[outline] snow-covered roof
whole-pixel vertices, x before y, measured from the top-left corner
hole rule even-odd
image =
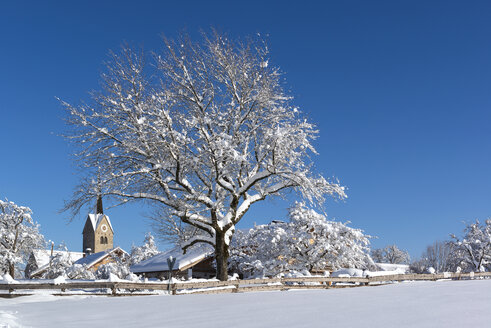
[[[114,232],[111,222],[108,216],[103,214],[89,214],[88,217],[92,225],[93,230],[95,231],[97,227],[104,217],[106,217],[108,223],[112,231]]]
[[[405,264],[400,264],[380,263],[375,263],[375,265],[381,269],[383,271],[400,271],[400,273],[405,273],[409,271],[409,265]]]
[[[34,260],[37,266],[36,270],[30,273],[30,276],[33,276],[42,272],[48,268],[51,257],[51,250],[39,249],[34,249],[32,253]],[[68,254],[72,261],[77,261],[83,257],[83,252],[73,252],[53,250],[53,257],[59,254]]]
[[[84,264],[88,266],[89,268],[100,261],[118,251],[120,251],[128,255],[126,252],[119,247],[117,247],[112,249],[103,251],[96,253],[91,254],[77,260],[74,264]]]
[[[167,259],[171,256],[176,259],[173,270],[181,270],[184,268],[191,266],[200,262],[214,253],[213,248],[207,244],[203,244],[201,245],[195,246],[184,254],[181,248],[178,247],[165,252],[160,253],[150,258],[132,266],[131,266],[130,270],[135,273],[167,271],[169,270]]]
[[[49,248],[48,250],[44,249],[36,249],[32,251],[32,253],[35,261],[39,268],[40,267],[44,265],[49,264],[51,254],[51,250]],[[55,256],[59,254],[69,254],[72,260],[76,261],[77,260],[83,257],[83,253],[81,252],[71,252],[65,251],[53,250],[53,256]]]

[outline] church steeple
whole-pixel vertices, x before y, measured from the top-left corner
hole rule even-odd
[[[103,214],[103,209],[102,196],[100,195],[98,195],[96,206],[96,214]]]

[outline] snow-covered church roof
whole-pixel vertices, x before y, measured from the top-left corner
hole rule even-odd
[[[131,266],[130,270],[135,273],[155,272],[164,271],[170,271],[166,260],[171,257],[171,256],[176,259],[173,270],[184,270],[189,267],[202,261],[215,253],[213,249],[209,244],[204,244],[195,246],[187,251],[184,255],[182,249],[178,247],[165,252],[160,253],[137,264]]]
[[[94,231],[95,231],[100,223],[103,219],[105,217],[112,232],[114,232],[111,222],[108,216],[103,214],[103,210],[102,197],[100,194],[97,198],[96,209],[95,214],[89,214],[88,216],[88,220],[90,220],[93,232]]]
[[[112,231],[114,231],[110,220],[108,216],[104,214],[89,214],[88,217],[92,225],[93,230],[95,231],[97,227],[104,217],[106,217],[108,223]]]

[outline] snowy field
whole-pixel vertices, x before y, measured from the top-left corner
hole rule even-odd
[[[491,327],[491,280],[466,281],[410,282],[390,285],[344,289],[316,290],[293,290],[285,292],[267,292],[205,295],[112,297],[78,296],[57,297],[46,295],[20,297],[13,299],[0,299],[0,327],[208,327],[385,327]]]

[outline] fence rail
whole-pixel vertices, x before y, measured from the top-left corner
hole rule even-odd
[[[474,273],[465,273],[416,274],[404,274],[364,277],[319,277],[277,278],[223,281],[181,282],[168,284],[167,282],[119,282],[97,281],[71,281],[62,283],[46,282],[41,280],[16,283],[8,283],[0,284],[0,297],[8,297],[35,294],[35,290],[46,290],[55,295],[95,294],[100,295],[143,295],[167,292],[173,295],[195,293],[223,293],[274,290],[301,289],[318,289],[375,285],[394,282],[417,280],[434,281],[444,279],[451,279],[455,280],[491,277],[491,272],[484,272]]]

